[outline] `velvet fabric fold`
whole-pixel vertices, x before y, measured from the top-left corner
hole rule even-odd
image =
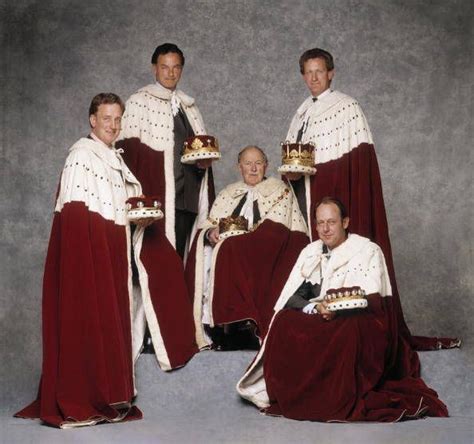
[[[129,292],[128,279],[127,238],[125,228],[105,219],[96,213],[90,212],[82,202],[72,202],[65,205],[60,213],[55,213],[46,261],[43,285],[43,357],[42,376],[37,400],[15,415],[27,418],[40,418],[48,424],[59,427],[66,422],[127,420],[141,418],[140,409],[131,406],[134,393]]]
[[[153,224],[145,230],[140,256],[141,261],[147,273],[147,285],[149,289],[153,312],[156,317],[162,340],[166,348],[167,359],[170,361],[168,370],[184,366],[198,350],[195,340],[195,333],[192,304],[188,291],[184,274],[184,267],[181,259],[166,237],[163,230]],[[154,351],[159,353],[156,346]]]
[[[256,230],[250,233],[229,238],[223,242],[215,261],[214,282],[212,301],[212,312],[214,324],[226,324],[247,319],[255,320],[259,336],[263,337],[266,333],[273,314],[273,308],[300,252],[309,242],[308,236],[299,231],[291,231],[282,224],[266,219]]]
[[[264,412],[271,415],[282,415],[291,419],[325,421],[366,421],[391,422],[423,416],[448,416],[446,406],[439,400],[435,391],[429,388],[417,374],[417,366],[411,366],[411,372],[400,376],[397,361],[400,354],[396,319],[391,297],[382,297],[369,294],[369,309],[342,313],[330,322],[326,321],[320,316],[308,315],[298,311],[287,309],[281,311],[276,315],[266,341],[264,361],[264,374],[270,405]]]

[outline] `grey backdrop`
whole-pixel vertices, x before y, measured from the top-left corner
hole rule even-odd
[[[181,88],[197,99],[209,132],[220,139],[224,158],[215,168],[217,190],[238,177],[234,165],[237,150],[252,142],[268,150],[273,175],[279,160],[279,143],[286,134],[290,118],[307,93],[298,70],[298,58],[302,51],[316,45],[330,50],[336,58],[335,87],[359,99],[373,131],[380,166],[399,287],[408,325],[416,334],[462,336],[466,343],[453,362],[442,365],[457,367],[452,382],[461,398],[450,400],[472,414],[472,390],[468,373],[472,360],[473,279],[472,274],[472,32],[472,9],[469,0],[405,1],[268,1],[171,0],[167,1],[16,1],[2,1],[1,14],[1,220],[1,381],[2,405],[10,413],[34,397],[41,363],[41,280],[58,178],[69,146],[88,131],[87,108],[94,93],[113,90],[125,99],[138,88],[152,81],[149,59],[156,45],[166,41],[176,42],[187,56]]]

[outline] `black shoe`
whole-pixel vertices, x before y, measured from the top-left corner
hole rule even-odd
[[[260,346],[259,340],[255,333],[256,329],[254,323],[250,321],[244,321],[231,324],[228,324],[223,327],[217,327],[211,330],[211,337],[213,342],[212,349],[216,351],[254,350],[259,350]]]

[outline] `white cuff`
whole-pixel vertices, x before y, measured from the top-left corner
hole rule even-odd
[[[313,309],[315,308],[316,304],[315,302],[307,304],[305,307],[303,307],[302,311],[307,314],[313,314]]]

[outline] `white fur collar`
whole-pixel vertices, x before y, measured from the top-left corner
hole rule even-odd
[[[135,177],[130,171],[124,162],[120,154],[123,150],[112,147],[109,147],[103,143],[89,138],[81,138],[71,147],[69,151],[72,152],[78,149],[86,149],[93,153],[110,167],[113,169],[121,171],[125,173],[125,177],[128,182],[135,184],[139,184],[138,180]]]
[[[313,102],[313,97],[311,96],[306,99],[300,106],[297,110],[297,115],[303,116],[307,112],[309,108],[313,106],[317,107],[317,110],[315,116],[316,116],[325,112],[330,108],[334,106],[342,100],[348,97],[347,95],[335,90],[328,94],[324,95],[323,97],[316,102]]]
[[[160,99],[168,101],[171,100],[171,91],[165,88],[158,84],[150,84],[137,91],[140,92],[145,92],[151,95]],[[195,99],[189,96],[182,91],[177,88],[176,93],[180,100],[185,106],[189,107],[193,105],[195,101]]]
[[[336,270],[346,264],[370,242],[369,239],[358,235],[349,233],[347,240],[332,251],[328,263],[328,270]],[[323,242],[319,240],[310,244],[304,249],[305,257],[304,261],[301,267],[301,275],[307,279],[314,275],[319,276],[319,273],[314,272],[319,269],[323,255]]]
[[[270,196],[274,193],[281,191],[282,186],[285,186],[284,182],[278,179],[270,177],[257,184],[254,188],[257,193],[263,197],[266,198]],[[237,198],[248,192],[249,186],[244,183],[243,181],[239,181],[226,187],[227,192],[231,195],[232,198]]]

